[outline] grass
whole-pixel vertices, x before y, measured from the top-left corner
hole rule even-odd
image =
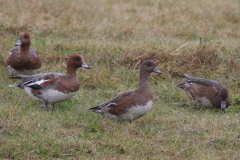
[[[188,0],[176,1],[135,0],[131,1],[119,0],[104,0],[98,1],[88,0],[61,0],[57,1],[51,0],[34,1],[26,0],[2,0],[0,4],[0,68],[0,158],[5,159],[143,159],[240,159],[240,133],[239,122],[240,116],[240,97],[239,93],[240,83],[239,73],[240,69],[240,31],[239,2],[233,0],[225,1],[221,0],[211,1],[192,1]],[[30,33],[32,42],[31,46],[37,49],[43,62],[40,73],[51,72],[57,72],[66,73],[66,63],[69,56],[76,53],[84,56],[85,63],[92,68],[88,70],[80,68],[77,72],[81,85],[78,94],[68,101],[57,104],[53,112],[46,112],[43,104],[33,101],[24,91],[17,88],[9,88],[8,85],[17,82],[12,80],[4,64],[4,60],[10,50],[17,41],[18,33],[25,30]],[[154,104],[150,113],[132,123],[111,121],[87,110],[114,97],[119,93],[137,88],[139,79],[139,66],[144,59],[153,59],[157,64],[158,69],[162,71],[162,76],[152,73],[149,82],[154,95]],[[214,79],[220,82],[229,89],[231,100],[231,105],[224,113],[220,110],[208,109],[199,106],[192,108],[193,101],[189,100],[184,92],[173,86],[184,80],[177,75],[181,75],[187,73],[192,76]]]

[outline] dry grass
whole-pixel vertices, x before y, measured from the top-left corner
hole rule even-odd
[[[240,159],[239,149],[240,145],[239,111],[240,97],[239,93],[240,83],[239,75],[240,67],[240,29],[239,25],[240,21],[239,13],[240,3],[233,0],[225,1],[221,0],[211,1],[192,1],[188,0],[178,1],[135,0],[131,1],[121,0],[102,0],[98,1],[88,0],[61,0],[57,1],[51,0],[34,1],[26,0],[1,0],[0,5],[0,63],[1,67],[0,86],[0,158],[5,159],[143,159]],[[44,63],[40,72],[61,72],[66,73],[66,63],[69,56],[76,53],[83,55],[91,70],[79,69],[78,74],[81,84],[81,88],[78,94],[70,100],[57,104],[55,112],[46,112],[43,105],[32,100],[20,89],[6,87],[16,81],[10,79],[7,70],[4,65],[4,59],[17,40],[18,33],[22,31],[27,31],[31,34],[32,46],[38,50]],[[160,76],[153,73],[149,82],[153,91],[155,100],[151,113],[130,124],[126,122],[119,123],[109,120],[88,111],[88,109],[114,97],[119,93],[133,89],[138,86],[140,63],[146,59],[153,59],[164,74]],[[180,89],[173,87],[177,83],[184,80],[177,76],[184,73],[194,76],[213,79],[219,81],[229,89],[232,104],[224,113],[218,110],[205,109],[199,106],[195,109],[191,108],[192,103]]]

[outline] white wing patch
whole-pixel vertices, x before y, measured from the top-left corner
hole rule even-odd
[[[11,75],[16,75],[21,74],[28,75],[32,75],[36,73],[39,69],[29,70],[18,71],[13,68],[9,65],[7,65],[8,70]]]
[[[27,86],[25,87],[31,86],[35,84],[39,85],[48,80],[45,80],[41,79],[43,80],[37,81],[23,86]],[[27,82],[26,81],[26,83],[27,83]]]
[[[111,105],[116,105],[116,103],[109,103],[108,105],[104,106],[106,108]]]

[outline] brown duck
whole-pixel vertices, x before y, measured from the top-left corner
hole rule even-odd
[[[230,98],[228,92],[228,90],[218,82],[217,81],[209,80],[210,79],[197,78],[191,77],[186,74],[184,74],[184,76],[186,79],[186,81],[176,85],[178,87],[184,90],[190,98],[194,100],[194,105],[195,107],[198,103],[199,104],[205,107],[212,108],[218,108],[224,110],[230,105]]]
[[[148,78],[151,72],[155,72],[161,74],[163,73],[157,69],[155,63],[151,60],[145,60],[142,64],[140,70],[140,80],[139,85],[137,90],[131,91],[126,92],[119,95],[115,98],[111,100],[96,107],[91,108],[90,110],[94,112],[98,113],[104,116],[105,117],[115,120],[124,120],[131,121],[137,119],[141,117],[149,112],[153,104],[153,98],[151,90],[148,84]]]

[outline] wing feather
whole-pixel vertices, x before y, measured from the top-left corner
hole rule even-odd
[[[58,73],[43,73],[45,74],[29,75],[22,75],[20,74],[15,77],[12,78],[22,79],[21,80],[21,81],[13,85],[9,85],[9,87],[18,87],[22,88],[27,86],[27,87],[39,85],[44,82],[46,81],[53,80],[65,75],[66,74]]]
[[[187,79],[186,82],[188,82],[190,85],[190,83],[194,83],[202,85],[208,87],[214,87],[215,91],[220,91],[221,87],[222,89],[223,87],[219,82],[207,79],[201,78],[197,78],[191,77],[186,74],[184,74],[185,78]]]
[[[113,108],[117,107],[118,103],[123,101],[123,100],[129,96],[133,93],[133,91],[130,91],[122,93],[113,99],[98,106],[91,108],[89,109],[93,111],[101,110],[101,108]]]

